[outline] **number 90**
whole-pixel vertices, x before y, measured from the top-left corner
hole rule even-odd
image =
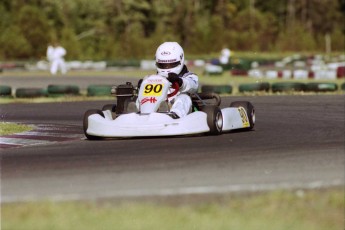
[[[145,89],[144,93],[147,94],[152,93],[152,91],[155,93],[160,93],[162,91],[163,85],[161,84],[154,84],[156,85],[151,84],[147,84],[145,87]]]

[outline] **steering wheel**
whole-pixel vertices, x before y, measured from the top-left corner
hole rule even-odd
[[[178,92],[180,87],[178,83],[176,82],[174,82],[171,87],[171,88],[175,90],[167,95],[168,97],[169,98],[175,96]]]

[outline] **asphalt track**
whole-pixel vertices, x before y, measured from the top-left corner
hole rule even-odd
[[[254,132],[232,132],[217,136],[204,136],[161,138],[118,139],[95,141],[89,141],[82,138],[77,140],[51,143],[51,144],[5,149],[1,149],[1,202],[8,202],[45,199],[60,200],[74,200],[128,197],[177,195],[257,191],[273,189],[312,188],[335,186],[344,186],[345,155],[344,150],[344,95],[288,96],[228,97],[222,99],[222,107],[235,100],[250,100],[256,108],[256,124]],[[82,118],[85,111],[92,108],[99,108],[110,101],[94,101],[92,102],[83,102],[1,105],[2,121],[13,121],[33,124],[66,125],[82,132]]]

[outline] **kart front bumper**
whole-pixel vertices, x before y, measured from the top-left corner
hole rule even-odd
[[[114,120],[112,119],[109,111],[103,111],[105,118],[97,114],[90,115],[88,118],[88,127],[86,131],[89,135],[103,137],[131,137],[154,136],[166,136],[183,135],[203,133],[207,132],[210,130],[207,124],[207,115],[203,112],[195,112],[190,114],[185,117],[177,119],[174,119],[165,114],[159,113],[144,114],[144,115],[133,113],[125,114],[121,115]]]

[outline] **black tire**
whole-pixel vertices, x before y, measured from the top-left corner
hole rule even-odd
[[[283,82],[279,83],[273,83],[272,86],[272,92],[279,92],[300,91],[306,91],[306,85],[304,83],[292,82]]]
[[[79,86],[73,85],[48,85],[47,89],[49,96],[57,96],[74,95],[80,95],[80,91]]]
[[[261,83],[244,84],[239,85],[239,92],[247,92],[260,91],[264,91],[268,92],[270,88],[270,84],[267,82],[263,82]]]
[[[223,118],[222,113],[219,107],[218,106],[210,105],[206,105],[202,107],[202,111],[206,113],[207,115],[207,123],[210,129],[209,134],[212,135],[219,135],[222,133],[223,123]]]
[[[87,96],[111,96],[111,93],[112,85],[89,85],[87,89]]]
[[[84,114],[83,123],[83,127],[84,133],[87,138],[87,139],[92,140],[98,140],[102,139],[102,137],[90,135],[86,132],[88,128],[88,118],[90,115],[97,114],[102,115],[100,116],[104,117],[104,115],[102,111],[97,109],[90,109],[92,110],[87,110]]]
[[[227,94],[231,94],[233,89],[234,88],[230,85],[202,85],[201,88],[201,92],[204,93],[210,93]]]
[[[18,98],[29,98],[42,97],[46,97],[47,95],[47,91],[46,89],[38,88],[18,88],[17,90],[16,88],[15,96]]]
[[[4,85],[0,85],[0,96],[3,97],[8,97],[12,96],[12,88],[9,86]]]
[[[106,104],[102,107],[102,111],[110,110],[111,112],[115,112],[116,110],[116,104]]]
[[[112,117],[112,119],[115,119],[116,117],[116,104],[106,104],[102,107],[102,111],[105,111],[110,110]]]
[[[241,107],[246,111],[248,118],[250,126],[251,127],[246,128],[246,130],[252,130],[254,128],[255,122],[255,111],[254,107],[250,102],[246,101],[235,101],[230,104],[230,107],[240,108]]]
[[[341,87],[342,91],[345,91],[345,82],[341,84]]]
[[[338,85],[335,83],[328,83],[312,82],[314,83],[310,83],[306,84],[306,90],[310,92],[333,92],[338,90]]]

